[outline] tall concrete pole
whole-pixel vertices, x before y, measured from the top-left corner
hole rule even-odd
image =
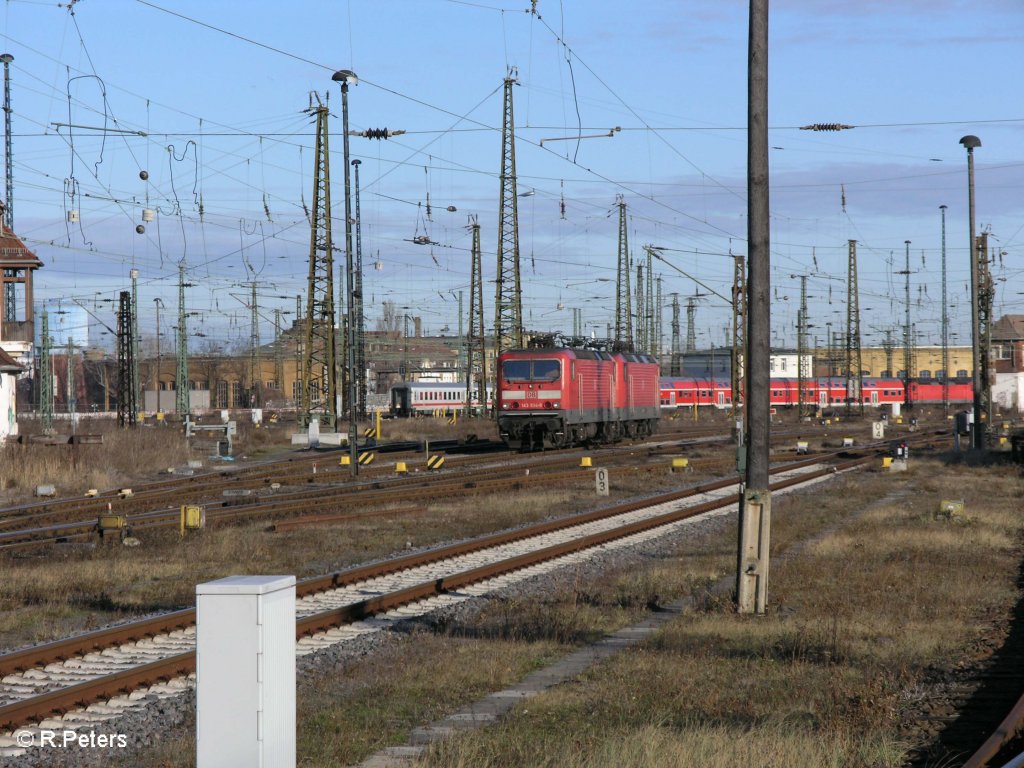
[[[975,235],[974,165],[973,150],[981,145],[980,139],[972,135],[961,137],[960,142],[967,150],[968,173],[969,253],[971,273],[972,339],[973,406],[972,449],[982,449],[985,444],[985,425],[982,420],[983,410],[983,390],[982,373],[979,302],[979,276],[977,246]]]
[[[747,351],[745,368],[747,379],[747,406],[745,413],[747,441],[745,481],[740,501],[737,589],[738,610],[742,613],[763,613],[766,607],[770,532],[769,451],[770,337],[770,236],[768,138],[768,0],[749,0],[748,86],[748,316]]]

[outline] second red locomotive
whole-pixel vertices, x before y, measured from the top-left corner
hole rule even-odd
[[[496,407],[499,436],[509,447],[527,450],[600,442],[614,442],[626,437],[646,436],[654,432],[660,415],[659,366],[649,355],[584,348],[552,347],[507,351],[499,357]]]

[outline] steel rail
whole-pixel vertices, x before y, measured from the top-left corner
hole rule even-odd
[[[1021,731],[1024,724],[1024,696],[1022,696],[995,730],[967,761],[963,763],[963,768],[981,768],[998,755],[1002,748]]]
[[[296,638],[335,627],[404,605],[441,594],[506,573],[533,565],[734,504],[737,499],[727,497],[706,502],[545,548],[414,585],[339,608],[318,613],[296,620]],[[167,677],[189,674],[195,670],[195,650],[105,676],[0,707],[0,727],[12,728],[70,710]],[[305,580],[302,584],[302,595],[365,578],[355,578],[361,571],[377,575],[405,568],[382,569],[396,561],[383,563],[343,572],[319,579]],[[772,487],[777,490],[805,483],[864,463],[872,457],[865,457],[776,482]],[[663,503],[676,493],[623,506],[618,514],[641,507]],[[718,482],[719,488],[736,484],[735,479]],[[414,555],[398,559],[416,561],[422,556]],[[483,547],[475,546],[464,551],[472,551]],[[177,612],[182,616],[195,610]]]

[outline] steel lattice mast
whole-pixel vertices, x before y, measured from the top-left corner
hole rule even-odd
[[[185,263],[179,263],[178,314],[176,380],[175,388],[176,396],[176,412],[183,416],[190,412],[190,398],[188,364],[187,315],[185,308]]]
[[[354,210],[355,259],[353,279],[353,312],[355,319],[355,340],[356,384],[357,414],[359,418],[367,418],[367,373],[365,339],[365,323],[363,293],[361,228],[359,167],[362,161],[354,158],[351,162],[354,172],[354,188],[353,192]]]
[[[660,274],[656,279],[656,292],[653,341],[651,353],[660,364],[660,358],[662,351],[663,323],[662,310],[662,278]]]
[[[980,371],[982,415],[986,418],[986,429],[991,431],[993,415],[992,411],[991,376],[991,333],[992,329],[991,316],[995,291],[989,264],[988,232],[977,235],[976,253],[978,276],[978,340]]]
[[[317,419],[332,431],[337,425],[337,380],[334,287],[333,245],[331,235],[328,133],[328,107],[320,105],[310,110],[316,119],[315,168],[312,206],[304,354],[303,359],[301,404],[299,420],[302,427]]]
[[[807,346],[807,275],[800,275],[801,286],[800,301],[797,322],[797,376],[798,382],[797,393],[797,415],[803,417],[806,394],[806,380],[803,362],[808,353]]]
[[[119,427],[136,426],[137,406],[132,372],[135,368],[133,355],[132,330],[133,326],[132,297],[130,292],[122,290],[119,294],[119,307],[117,315],[117,344],[118,366],[117,397],[117,419]]]
[[[249,407],[258,407],[262,405],[261,390],[261,375],[262,365],[260,345],[257,288],[257,284],[255,280],[250,284],[251,291],[250,304],[250,332],[249,403]]]
[[[636,270],[635,308],[636,308],[635,338],[632,349],[641,350],[645,349],[647,332],[646,326],[644,288],[643,265],[637,262]]]
[[[51,338],[49,334],[49,326],[48,313],[45,308],[42,313],[41,324],[41,333],[39,407],[41,418],[42,427],[45,433],[52,432],[53,422],[53,373],[51,353]]]
[[[943,376],[942,384],[943,414],[948,416],[949,410],[949,349],[948,342],[949,336],[947,294],[946,212],[947,205],[939,205],[941,213],[941,300],[942,307],[941,318],[942,366]]]
[[[13,56],[8,53],[0,54],[0,59],[4,66],[4,93],[3,108],[5,115],[4,121],[5,135],[5,197],[4,222],[9,230],[13,231],[13,166],[12,129],[12,113],[10,93],[10,81],[9,70],[10,64],[13,60]]]
[[[139,368],[139,344],[140,340],[138,320],[138,298],[137,287],[139,271],[134,268],[129,271],[132,283],[130,313],[130,377],[131,399],[136,409],[142,402],[142,396],[141,380]],[[137,414],[133,413],[131,417],[131,425],[137,424]]]
[[[481,408],[486,408],[486,393],[487,371],[483,299],[482,254],[480,238],[480,226],[473,215],[470,226],[472,234],[471,263],[471,277],[468,334],[466,345],[467,356],[466,379],[466,401],[467,413],[471,413],[471,391],[475,380],[477,398]]]
[[[742,255],[734,255],[734,278],[732,298],[733,330],[733,346],[731,360],[731,405],[734,413],[741,407],[745,398],[744,389],[744,375],[746,340],[746,275],[745,262]]]
[[[912,405],[911,387],[913,360],[912,350],[911,319],[910,278],[909,247],[911,240],[905,240],[905,269],[901,272],[905,277],[905,314],[903,355],[904,371],[904,406],[908,408]]]
[[[681,376],[680,326],[680,306],[678,293],[673,293],[671,332],[672,336],[671,341],[671,349],[670,376]]]
[[[646,250],[646,266],[644,308],[645,343],[639,350],[653,355],[655,346],[654,340],[656,329],[654,310],[653,258],[651,250]]]
[[[848,240],[849,253],[847,290],[846,355],[846,408],[848,413],[852,408],[855,401],[858,405],[858,409],[862,414],[864,406],[862,393],[863,373],[861,340],[856,240]]]
[[[501,185],[497,258],[495,322],[495,354],[499,355],[507,349],[524,347],[523,335],[517,205],[517,192],[513,100],[512,89],[516,81],[513,70],[504,82]]]
[[[282,334],[281,322],[282,312],[280,308],[275,308],[274,313],[274,328],[275,380],[276,386],[280,397],[284,399],[284,388],[283,384],[284,378],[284,348]]]
[[[696,340],[695,317],[696,305],[694,297],[688,297],[686,308],[687,322],[685,350],[688,354],[696,351]]]
[[[628,347],[633,341],[633,334],[628,247],[627,219],[626,214],[626,203],[620,196],[617,202],[619,210],[618,251],[617,262],[616,299],[615,334],[615,341],[617,346],[624,348]]]

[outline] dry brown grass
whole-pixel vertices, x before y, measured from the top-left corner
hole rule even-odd
[[[183,464],[188,457],[184,437],[173,427],[141,428],[134,430],[103,429],[94,425],[89,426],[103,436],[103,443],[74,446],[50,446],[38,444],[0,446],[0,501],[9,504],[30,498],[38,485],[55,485],[58,495],[79,495],[89,488],[109,489],[142,477],[152,477],[157,471]]]
[[[1007,612],[1021,595],[1015,581],[1024,524],[1016,513],[1021,492],[1019,477],[1003,468],[951,471],[937,463],[916,461],[905,475],[864,475],[773,502],[773,550],[789,548],[818,530],[827,530],[859,507],[907,485],[898,502],[879,504],[791,559],[774,559],[767,617],[740,617],[712,599],[698,613],[674,622],[642,648],[616,656],[576,685],[558,687],[520,706],[500,725],[438,745],[424,764],[439,766],[737,766],[900,766],[912,746],[898,735],[909,689],[918,689],[930,668],[955,663],[982,631],[982,622]],[[729,573],[733,566],[734,529],[725,532],[699,559],[685,558],[678,565],[692,578]],[[936,519],[934,513],[941,498],[964,498],[968,513],[961,523]]]
[[[301,677],[297,693],[298,726],[297,745],[299,764],[307,768],[331,768],[355,764],[382,747],[407,739],[411,728],[444,716],[449,711],[510,684],[553,659],[559,650],[555,644],[499,642],[437,637],[419,632],[390,644],[371,656],[353,659],[315,675]],[[191,733],[178,733],[170,741],[143,755],[127,755],[110,765],[146,768],[185,768],[194,765],[195,742]],[[194,722],[190,722],[187,729],[194,732]]]

